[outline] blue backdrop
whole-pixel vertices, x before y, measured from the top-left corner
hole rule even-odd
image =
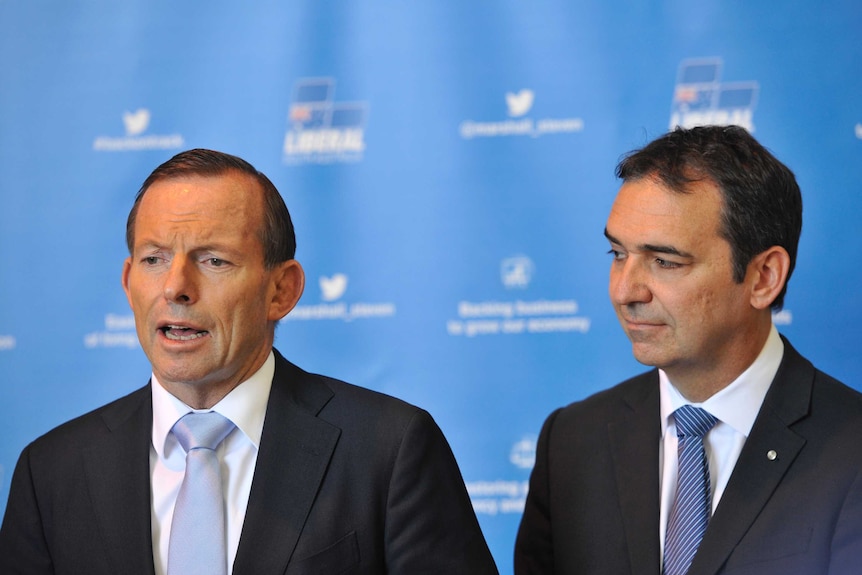
[[[270,176],[285,198],[298,228],[298,256],[309,278],[300,306],[278,329],[276,346],[298,365],[404,398],[429,409],[449,437],[501,573],[510,573],[512,549],[541,420],[553,409],[640,372],[605,293],[609,260],[602,229],[618,185],[612,174],[619,157],[678,124],[740,123],[796,172],[805,200],[805,222],[798,263],[778,329],[821,368],[853,386],[862,387],[862,362],[858,357],[862,242],[857,221],[862,210],[862,41],[862,8],[858,2],[674,1],[653,2],[393,1],[202,2],[0,0],[0,456],[0,507],[6,502],[12,468],[24,444],[56,425],[143,385],[150,375],[120,283],[126,215],[138,186],[153,168],[183,148],[208,147],[239,155]]]

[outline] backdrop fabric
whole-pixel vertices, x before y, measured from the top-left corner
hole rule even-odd
[[[641,370],[607,300],[608,246],[602,231],[617,188],[613,170],[620,157],[677,125],[740,124],[797,173],[805,204],[802,242],[784,310],[774,316],[778,328],[821,369],[862,390],[862,364],[859,354],[862,189],[862,3],[845,1],[789,2],[595,2],[327,1],[257,2],[140,0],[67,2],[0,0],[0,424],[0,513],[7,499],[11,472],[22,447],[49,428],[143,385],[150,374],[120,282],[126,216],[139,186],[153,168],[184,148],[207,147],[239,155],[272,178],[293,214],[307,287],[298,307],[277,329],[276,347],[299,366],[394,395],[428,409],[448,436],[501,573],[511,573],[513,547],[541,423],[552,409],[611,386]]]

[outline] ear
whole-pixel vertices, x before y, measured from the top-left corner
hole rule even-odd
[[[122,274],[121,279],[122,286],[125,293],[130,306],[134,312],[134,310],[132,303],[132,299],[130,295],[129,282],[129,277],[131,269],[131,257],[125,259],[123,266]]]
[[[772,246],[754,257],[748,267],[748,280],[751,286],[750,303],[756,309],[768,309],[784,287],[787,280],[790,267],[790,256],[784,248],[779,246]]]
[[[303,293],[305,281],[304,271],[298,261],[291,259],[277,265],[273,271],[273,288],[268,317],[269,321],[278,321],[287,315],[295,306]]]

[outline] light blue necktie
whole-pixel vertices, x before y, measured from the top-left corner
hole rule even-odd
[[[690,565],[707,528],[711,509],[711,491],[709,470],[704,448],[703,439],[706,434],[717,422],[716,418],[701,408],[685,405],[674,412],[678,441],[678,477],[677,492],[668,523],[665,542],[664,575],[686,575]]]
[[[223,575],[227,574],[225,507],[219,462],[215,449],[235,426],[231,421],[214,412],[186,414],[173,426],[172,431],[187,454],[185,475],[176,502],[170,536],[168,556],[168,575]]]

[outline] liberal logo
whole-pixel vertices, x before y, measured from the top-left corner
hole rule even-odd
[[[184,147],[184,139],[180,134],[162,135],[149,135],[145,133],[149,126],[151,119],[151,111],[145,108],[140,108],[133,112],[125,111],[122,116],[122,120],[125,130],[125,137],[99,136],[93,141],[93,149],[97,151],[126,151],[179,149]]]
[[[361,160],[365,149],[364,133],[368,109],[368,102],[334,102],[335,82],[334,78],[303,78],[296,83],[293,100],[290,106],[288,117],[288,127],[283,146],[284,161],[290,164],[352,162]]]
[[[670,123],[670,130],[678,126],[688,128],[703,125],[738,125],[754,133],[753,114],[759,90],[759,84],[754,81],[732,82],[720,82],[723,63],[721,58],[685,59],[680,65],[673,98]]]

